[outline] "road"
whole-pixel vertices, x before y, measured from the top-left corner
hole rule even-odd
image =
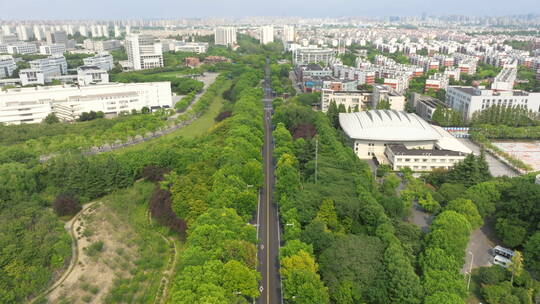
[[[491,175],[495,177],[505,176],[514,177],[518,175],[514,170],[507,165],[501,161],[492,156],[488,153],[485,154]],[[459,141],[472,150],[475,155],[480,155],[480,150],[479,146],[474,143],[469,139],[464,138],[460,138]]]
[[[261,274],[262,278],[260,285],[261,294],[257,301],[260,304],[278,304],[282,302],[279,268],[279,262],[278,258],[280,245],[278,212],[276,204],[273,201],[274,175],[272,124],[271,118],[272,114],[272,92],[270,86],[270,71],[268,59],[265,71],[264,91],[265,95],[264,100],[264,137],[263,156],[265,179],[261,197],[258,209],[258,234],[259,238],[258,259],[258,270]]]

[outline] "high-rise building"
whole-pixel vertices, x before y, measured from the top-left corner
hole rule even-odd
[[[294,26],[290,25],[285,25],[283,29],[283,35],[282,40],[285,42],[291,42],[295,41],[295,30]]]
[[[45,39],[45,36],[42,30],[39,26],[35,25],[33,27],[33,33],[36,40],[40,41]]]
[[[108,39],[109,35],[109,30],[108,25],[102,25],[102,36],[107,37]]]
[[[232,27],[219,27],[215,29],[215,44],[218,45],[226,45],[224,46],[235,45],[237,42],[237,37],[236,28]]]
[[[30,28],[24,25],[18,25],[16,29],[17,35],[20,41],[27,41],[34,37],[33,32]]]
[[[262,44],[266,44],[274,42],[274,27],[271,25],[267,25],[269,26],[262,26],[260,29],[260,43]]]
[[[66,32],[64,31],[55,31],[53,32],[47,32],[46,35],[46,40],[48,44],[62,44],[66,46],[67,48],[68,37]]]
[[[80,36],[88,37],[88,31],[86,26],[82,25],[79,28],[79,33],[82,35]]]
[[[125,41],[125,47],[129,62],[134,70],[149,69],[162,67],[164,66],[163,61],[162,44],[155,39],[155,36],[134,34],[127,37]]]
[[[114,25],[114,34],[115,38],[121,37],[122,33],[119,25]]]

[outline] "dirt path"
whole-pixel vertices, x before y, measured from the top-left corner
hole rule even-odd
[[[69,265],[67,269],[58,280],[54,283],[45,291],[38,296],[28,302],[33,303],[38,299],[45,297],[51,293],[63,284],[63,283],[72,272],[78,262],[80,249],[78,245],[79,244],[76,233],[74,223],[78,222],[80,216],[88,211],[90,207],[92,207],[99,202],[93,202],[85,205],[82,208],[72,219],[65,223],[65,228],[69,233],[72,240],[72,257]]]
[[[169,286],[170,286],[171,278],[174,275],[178,259],[178,253],[177,242],[172,237],[168,237],[163,234],[158,232],[163,239],[169,244],[169,247],[172,247],[174,251],[174,255],[171,255],[166,268],[163,272],[163,276],[160,282],[159,291],[154,301],[154,304],[158,304],[165,303],[166,299],[167,299]],[[147,217],[150,224],[152,221],[151,216],[148,210]]]

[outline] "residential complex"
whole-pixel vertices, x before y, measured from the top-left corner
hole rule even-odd
[[[336,50],[329,48],[320,48],[311,46],[309,47],[302,47],[298,48],[293,51],[293,63],[296,65],[306,65],[312,63],[321,63],[327,66],[331,63],[335,62],[337,53]]]
[[[157,68],[164,66],[162,50],[162,44],[157,41],[153,36],[134,34],[127,37],[125,41],[125,47],[130,67],[134,70],[139,70]]]
[[[5,91],[0,91],[0,123],[10,124],[33,123],[40,123],[48,114],[55,113],[60,119],[68,121],[76,119],[84,112],[101,111],[107,114],[116,114],[133,110],[139,110],[144,107],[152,109],[172,107],[171,87],[169,82],[155,82],[151,83],[134,83],[108,84],[85,86],[70,85],[9,89]]]

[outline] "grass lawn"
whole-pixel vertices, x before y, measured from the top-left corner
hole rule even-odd
[[[175,132],[170,135],[181,136],[188,138],[193,138],[205,134],[215,123],[214,118],[219,114],[224,102],[224,100],[220,94],[213,102],[205,113],[199,118],[189,125],[182,128]]]
[[[179,137],[182,137],[191,139],[205,134],[213,127],[215,123],[214,119],[220,112],[225,101],[221,95],[232,86],[232,81],[228,80],[220,89],[218,94],[204,114],[189,125],[173,132],[160,137],[156,139],[141,143],[132,146],[117,150],[111,153],[123,153],[132,149],[143,149],[148,145],[153,145],[162,140],[168,140]]]

